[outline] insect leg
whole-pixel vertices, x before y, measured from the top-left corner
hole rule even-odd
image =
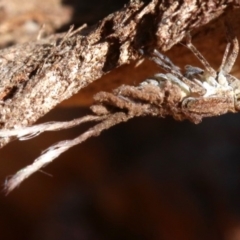
[[[237,58],[239,51],[239,44],[237,39],[236,36],[234,36],[233,32],[230,26],[226,21],[225,23],[226,27],[226,31],[228,42],[229,42],[226,48],[223,59],[220,69],[221,71],[222,69],[225,73],[229,73],[231,71],[234,64]],[[230,45],[232,45],[232,51],[228,57],[229,48],[230,50]]]
[[[151,58],[154,62],[158,64],[162,69],[169,73],[173,73],[172,74],[178,77],[182,77],[182,75],[180,71],[179,67],[175,66],[168,57],[167,57],[163,55],[155,49],[153,54],[155,55],[155,56]]]
[[[226,64],[227,60],[227,59],[231,45],[231,44],[232,43],[228,42],[227,46],[226,46],[222,61],[221,65],[219,69],[219,73],[221,70],[222,72]]]
[[[191,42],[191,35],[189,34],[187,34],[186,39],[186,44],[188,48],[189,48],[202,64],[207,71],[211,76],[216,77],[216,71],[214,70],[203,56],[196,48]]]

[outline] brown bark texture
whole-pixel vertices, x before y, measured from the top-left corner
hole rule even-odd
[[[48,37],[42,37],[40,32],[38,40],[20,44],[4,49],[0,51],[0,123],[2,129],[9,129],[21,126],[27,126],[32,124],[64,100],[69,98],[107,73],[122,65],[141,59],[143,56],[141,52],[150,53],[155,49],[166,51],[182,40],[187,33],[204,25],[233,9],[239,6],[239,2],[231,0],[219,1],[214,0],[208,1],[203,0],[197,1],[193,0],[175,1],[153,0],[148,3],[136,0],[132,0],[120,10],[111,14],[90,28],[85,25],[76,30],[71,29],[65,33],[52,35]],[[9,142],[9,138],[0,139],[1,147]]]

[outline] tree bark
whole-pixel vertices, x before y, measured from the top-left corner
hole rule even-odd
[[[220,1],[194,0],[175,1],[153,0],[147,3],[137,0],[133,0],[122,9],[106,17],[96,25],[91,27],[84,26],[77,31],[70,30],[66,33],[53,35],[45,39],[40,39],[34,42],[17,45],[0,51],[0,120],[1,128],[8,129],[30,125],[61,102],[75,94],[105,74],[120,66],[142,58],[142,53],[149,53],[156,48],[162,51],[166,51],[183,39],[186,33],[202,26],[226,12],[230,8],[239,6],[239,2],[231,0]],[[0,140],[0,148],[8,143],[11,139],[6,138]]]

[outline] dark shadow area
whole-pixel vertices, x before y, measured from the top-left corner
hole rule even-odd
[[[87,1],[75,0],[62,0],[62,4],[65,5],[72,7],[73,11],[72,20],[66,25],[62,27],[58,31],[58,32],[62,32],[68,30],[70,25],[74,23],[75,27],[79,27],[85,23],[89,25],[93,25],[106,16],[120,9],[126,4],[130,1],[126,0],[117,0],[119,1],[105,0],[98,1],[96,0]]]
[[[92,139],[81,145],[76,147],[65,153],[43,170],[52,177],[40,172],[31,177],[7,197],[1,196],[0,201],[1,208],[0,225],[1,235],[6,239],[77,239],[81,240],[90,239],[161,239],[166,240],[207,239],[239,239],[240,216],[240,116],[235,114],[211,119],[206,119],[199,125],[195,125],[188,122],[177,122],[171,119],[145,118],[135,119],[115,127],[103,133],[100,137]],[[44,134],[36,139],[20,142],[15,141],[0,152],[2,165],[0,180],[3,182],[6,176],[15,172],[30,162],[39,155],[40,151],[57,141],[72,138],[84,131],[88,126],[82,126],[71,130]],[[52,119],[66,120],[74,118],[82,114],[86,114],[86,110],[74,109],[56,109],[42,119],[43,122]],[[16,227],[14,232],[8,228],[9,224]]]

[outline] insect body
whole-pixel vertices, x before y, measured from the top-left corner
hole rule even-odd
[[[154,80],[160,87],[165,81],[169,81],[180,88],[182,95],[181,106],[184,113],[192,119],[193,118],[200,119],[198,118],[220,115],[229,112],[236,112],[240,110],[240,80],[230,74],[237,57],[239,49],[238,41],[236,37],[232,38],[231,39],[226,48],[221,65],[218,71],[215,71],[197,49],[192,45],[190,35],[187,38],[187,46],[200,61],[204,65],[204,70],[200,68],[187,65],[185,68],[185,72],[183,75],[179,68],[172,63],[167,57],[155,50],[152,59],[163,69],[168,73],[164,74],[160,73],[155,75],[152,79],[148,79],[141,84],[142,86],[145,84],[152,84]],[[230,52],[230,47],[233,50]]]

